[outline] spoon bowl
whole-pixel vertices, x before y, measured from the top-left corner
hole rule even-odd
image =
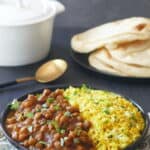
[[[35,80],[42,83],[45,83],[56,80],[58,78],[62,75],[63,75],[66,70],[67,70],[67,66],[68,66],[66,61],[62,59],[56,59],[49,61],[41,66],[36,72],[35,75]]]

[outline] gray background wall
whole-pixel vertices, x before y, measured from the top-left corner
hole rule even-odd
[[[102,23],[113,20],[126,17],[135,16],[141,16],[150,17],[150,0],[58,0],[61,2],[66,6],[66,12],[58,17],[57,16],[56,22],[56,26],[60,26],[67,27],[65,26],[78,27],[90,27],[95,26]]]

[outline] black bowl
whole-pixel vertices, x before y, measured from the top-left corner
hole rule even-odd
[[[138,104],[133,100],[129,98],[122,96],[123,97],[127,99],[129,101],[136,107],[138,108],[138,109],[141,113],[145,121],[145,127],[141,135],[135,142],[128,146],[125,150],[132,150],[136,149],[139,144],[144,140],[146,135],[148,131],[149,125],[149,120],[148,116],[144,111],[140,105]],[[10,111],[10,105],[9,103],[1,114],[0,121],[2,129],[3,132],[5,136],[9,141],[11,143],[17,148],[23,150],[27,150],[27,149],[17,142],[11,138],[7,131],[5,126],[5,122],[7,115]],[[64,89],[68,87],[68,85],[59,85],[55,86],[47,87],[50,88],[52,90],[54,90],[58,88],[64,88]],[[43,89],[39,89],[39,90],[34,91],[29,94],[35,94],[40,93],[44,90]],[[29,93],[25,95],[18,98],[19,101],[23,101],[27,96]]]

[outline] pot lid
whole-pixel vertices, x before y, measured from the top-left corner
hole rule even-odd
[[[55,15],[55,11],[54,6],[53,8],[51,4],[50,6],[49,0],[0,0],[0,25],[7,25],[5,26],[14,25],[21,25],[33,23],[43,18],[53,16]]]

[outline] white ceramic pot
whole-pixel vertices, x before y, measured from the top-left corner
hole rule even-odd
[[[27,21],[18,21],[14,22],[11,20],[7,25],[4,21],[4,23],[0,24],[0,66],[17,66],[29,64],[36,62],[42,59],[48,55],[50,49],[53,26],[54,19],[57,14],[63,12],[65,9],[63,5],[59,2],[57,1],[49,0],[48,3],[50,11],[45,15],[41,17],[37,17],[36,19],[30,19]]]

